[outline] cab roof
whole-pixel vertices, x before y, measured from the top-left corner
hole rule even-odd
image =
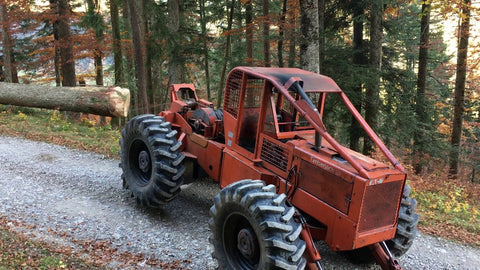
[[[231,71],[239,70],[255,76],[264,78],[277,83],[283,86],[293,77],[299,77],[303,82],[303,88],[305,92],[343,92],[340,88],[335,82],[334,80],[329,77],[297,68],[285,68],[263,67],[236,67]]]

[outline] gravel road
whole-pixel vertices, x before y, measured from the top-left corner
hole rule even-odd
[[[211,257],[212,248],[209,244],[208,211],[215,195],[219,190],[216,184],[210,181],[201,181],[182,187],[182,192],[175,200],[161,209],[151,210],[140,208],[122,187],[120,177],[121,171],[118,166],[119,160],[106,159],[100,155],[70,149],[50,144],[0,136],[0,216],[9,220],[11,227],[32,237],[53,243],[62,247],[71,247],[74,252],[84,252],[83,256],[88,259],[93,254],[86,254],[84,246],[102,247],[90,252],[107,252],[114,253],[114,257],[104,257],[111,267],[117,269],[215,269],[216,264]],[[404,269],[480,269],[480,250],[424,235],[420,235],[411,249],[400,261]],[[340,255],[328,250],[325,245],[319,244],[325,269],[381,269],[377,266],[364,266],[352,265]],[[126,253],[140,256],[143,260],[120,261]],[[152,259],[166,264],[150,267]]]

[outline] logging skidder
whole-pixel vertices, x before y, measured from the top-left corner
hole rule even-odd
[[[203,169],[222,189],[216,197],[210,211],[211,241],[219,269],[262,270],[285,269],[322,269],[319,255],[314,240],[324,240],[333,251],[344,251],[363,261],[376,260],[383,270],[402,269],[394,257],[403,255],[410,248],[417,233],[418,216],[415,212],[416,201],[410,197],[410,187],[405,185],[406,173],[400,164],[362,117],[340,88],[331,78],[299,69],[285,68],[236,67],[229,74],[225,85],[223,109],[214,109],[211,102],[199,99],[192,84],[175,84],[170,87],[171,108],[157,115],[139,115],[126,124],[120,143],[123,186],[130,190],[140,205],[151,207],[158,207],[172,200],[181,191],[180,186],[194,178],[198,178]],[[352,114],[385,157],[385,163],[363,155],[343,146],[329,134],[323,120],[328,117],[326,104],[343,105],[346,111]],[[189,161],[194,164],[191,179],[185,173]]]
[[[44,85],[23,84],[3,83],[0,84],[0,104],[40,108],[53,109],[67,111],[87,113],[104,116],[121,117],[127,117],[130,103],[130,90],[118,87],[99,87],[95,86],[83,87],[59,87]]]

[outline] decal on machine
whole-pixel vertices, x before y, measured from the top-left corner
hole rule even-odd
[[[378,178],[380,179],[372,179],[370,180],[368,185],[370,186],[374,185],[381,184],[385,181],[384,180],[383,178]]]
[[[335,172],[333,168],[329,166],[324,163],[323,163],[319,160],[312,157],[311,158],[311,162],[315,165],[329,172],[333,173]]]

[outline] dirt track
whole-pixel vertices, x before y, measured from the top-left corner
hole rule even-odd
[[[215,183],[208,181],[197,182],[183,188],[178,198],[160,210],[148,210],[137,207],[126,191],[122,189],[120,177],[121,171],[118,166],[119,160],[108,160],[99,155],[69,149],[54,145],[0,136],[0,216],[12,221],[9,226],[28,235],[50,242],[72,248],[73,252],[80,253],[87,258],[95,256],[100,258],[113,268],[120,269],[188,269],[215,269],[215,263],[210,256],[212,249],[208,241],[208,212],[214,196],[219,190]],[[444,240],[420,235],[411,250],[400,260],[405,269],[480,269],[480,250],[460,245]],[[330,251],[325,246],[320,245],[325,269],[380,269],[376,266],[364,266],[352,265],[340,255]],[[122,252],[128,252],[128,256]]]

